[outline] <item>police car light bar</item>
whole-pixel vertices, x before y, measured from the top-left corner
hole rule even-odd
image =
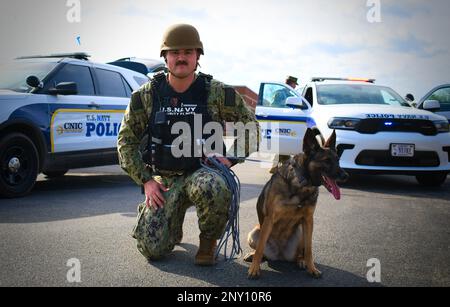
[[[373,83],[377,80],[376,79],[358,78],[340,78],[322,77],[314,77],[310,80],[313,82],[320,82],[328,80],[337,81],[360,81],[364,82]]]
[[[78,52],[76,53],[64,53],[58,54],[44,55],[26,56],[18,57],[15,59],[19,60],[26,59],[47,58],[72,58],[82,60],[89,60],[87,59],[91,56],[89,54],[82,52]]]

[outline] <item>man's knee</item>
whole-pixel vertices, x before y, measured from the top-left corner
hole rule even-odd
[[[220,238],[223,231],[228,220],[228,213],[231,200],[232,194],[225,180],[221,175],[215,173],[213,174],[208,174],[207,179],[204,185],[200,184],[196,187],[198,190],[198,199],[195,201],[197,210],[197,214],[199,218],[199,227],[202,233],[212,238]]]
[[[191,184],[189,194],[192,201],[196,204],[199,200],[203,200],[207,199],[211,200],[216,198],[231,199],[231,193],[226,182],[222,176],[214,172],[210,171],[203,171],[196,176],[193,180],[193,183]]]
[[[172,252],[174,246],[175,245],[170,242],[150,242],[147,240],[142,240],[144,241],[137,240],[137,248],[141,254],[147,258],[147,259],[152,261],[159,260],[163,258]]]
[[[154,212],[146,208],[145,208],[141,218],[139,219],[134,232],[134,237],[137,241],[137,249],[148,259],[153,260],[161,258],[171,252],[174,247],[173,239],[171,237],[170,226],[167,218],[162,209],[157,212]]]

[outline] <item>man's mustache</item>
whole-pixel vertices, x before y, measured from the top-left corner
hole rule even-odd
[[[186,65],[187,67],[188,63],[185,61],[177,61],[176,64],[176,66],[182,65]]]

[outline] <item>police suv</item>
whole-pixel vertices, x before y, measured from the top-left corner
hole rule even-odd
[[[88,55],[83,53],[22,57],[0,68],[0,195],[8,197],[23,196],[31,190],[38,174],[42,172],[49,177],[63,176],[70,168],[88,167],[118,163],[116,145],[117,137],[123,115],[131,97],[131,92],[150,80],[145,74],[113,65],[100,64],[88,61]]]
[[[307,127],[317,126],[325,138],[329,137],[334,129],[337,134],[337,150],[340,157],[340,165],[349,172],[405,174],[415,176],[419,183],[428,186],[438,186],[444,183],[450,170],[450,140],[449,123],[445,117],[411,107],[402,97],[389,87],[374,85],[375,80],[367,79],[315,78],[304,87],[302,96],[286,84],[276,83],[261,83],[259,97],[255,115],[261,126],[263,139],[260,148],[264,151],[278,154],[291,155],[302,151],[302,141]],[[274,100],[278,91],[289,91],[289,97],[281,105]]]

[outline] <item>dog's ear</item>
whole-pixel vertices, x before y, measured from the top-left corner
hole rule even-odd
[[[308,127],[303,140],[303,152],[307,155],[308,155],[319,150],[321,146],[316,138],[316,133],[311,129],[309,128]]]
[[[326,148],[328,148],[332,150],[336,151],[336,133],[334,129],[333,132],[331,136],[329,137],[324,146]]]

